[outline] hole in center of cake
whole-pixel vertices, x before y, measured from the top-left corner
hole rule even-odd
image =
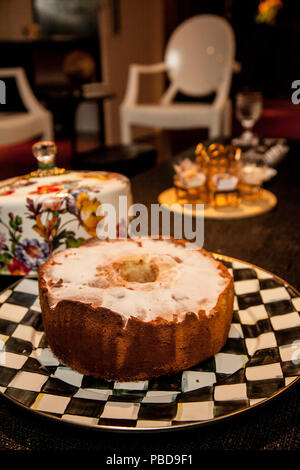
[[[130,259],[122,261],[119,266],[118,271],[120,275],[125,281],[130,282],[137,282],[142,283],[155,282],[158,276],[159,270],[158,266],[155,263],[147,261],[142,258],[136,259]]]

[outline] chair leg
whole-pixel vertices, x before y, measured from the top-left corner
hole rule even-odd
[[[223,133],[225,137],[230,137],[232,133],[232,105],[230,99],[226,104],[223,114]]]
[[[210,124],[208,125],[209,135],[209,139],[219,138],[220,137],[222,133],[221,124],[221,116],[218,112],[218,114],[215,114],[211,120]]]
[[[120,124],[121,136],[121,140],[122,144],[127,145],[131,144],[133,142],[132,135],[132,131],[130,122],[128,122],[122,115]]]

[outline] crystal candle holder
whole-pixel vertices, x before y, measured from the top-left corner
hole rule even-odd
[[[239,183],[238,187],[244,200],[252,200],[260,198],[263,182],[268,180],[272,178],[278,172],[274,169],[266,166],[259,166],[255,164],[245,164],[240,168],[239,173]]]
[[[197,164],[193,161],[187,158],[178,163],[174,164],[175,175],[174,176],[174,186],[176,191],[176,195],[178,202],[183,204],[191,202],[200,203],[207,203],[206,178],[206,174],[198,168]]]

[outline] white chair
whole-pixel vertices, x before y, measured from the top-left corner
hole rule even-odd
[[[235,51],[235,38],[231,25],[221,17],[213,15],[198,15],[182,23],[173,33],[167,45],[164,62],[151,65],[140,65],[134,64],[130,66],[126,93],[120,108],[121,139],[124,144],[132,143],[132,125],[165,129],[208,128],[210,138],[222,136],[229,136],[231,132],[231,103],[229,95],[233,70],[239,71],[239,64],[234,61]],[[171,83],[158,104],[138,104],[139,82],[140,74],[158,73],[159,72],[166,72]],[[215,93],[215,98],[211,104],[201,103],[173,102],[178,91],[190,96],[205,96]]]
[[[45,140],[53,140],[53,125],[52,114],[43,107],[38,101],[34,95],[30,86],[23,68],[14,68],[0,69],[0,79],[3,79],[4,83],[6,78],[14,78],[22,101],[27,111],[28,112],[2,112],[0,104],[0,145],[8,145],[20,143],[38,136]]]

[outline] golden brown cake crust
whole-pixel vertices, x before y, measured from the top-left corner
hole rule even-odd
[[[43,323],[48,344],[56,357],[64,364],[81,373],[109,380],[129,381],[142,380],[167,374],[171,374],[190,367],[216,354],[224,345],[227,339],[232,319],[234,290],[232,277],[225,266],[218,262],[218,274],[228,280],[225,288],[221,293],[215,306],[208,315],[203,309],[196,313],[187,313],[181,321],[168,321],[160,317],[150,321],[146,321],[130,316],[124,328],[124,320],[121,315],[106,308],[93,306],[79,301],[61,300],[53,307],[49,305],[48,287],[45,278],[45,272],[51,259],[39,269],[39,292]],[[173,240],[173,243],[185,244],[184,241]],[[204,250],[201,250],[202,254],[212,256]],[[93,240],[87,243],[93,244]]]

